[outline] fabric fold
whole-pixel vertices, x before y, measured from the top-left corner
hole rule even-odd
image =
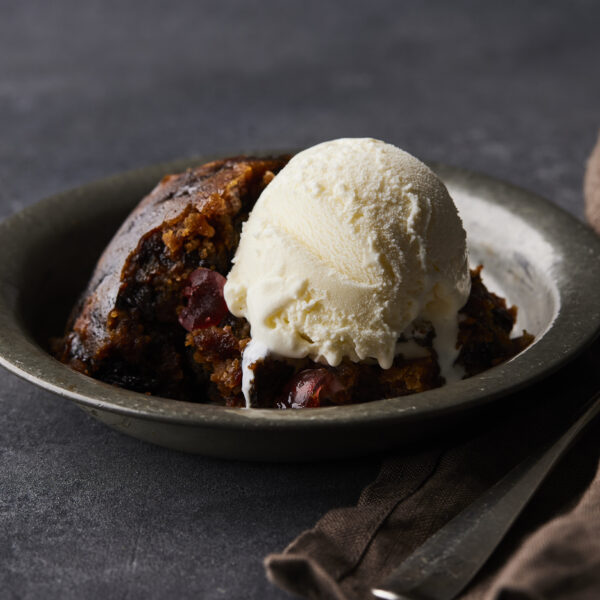
[[[586,171],[584,183],[585,207],[586,218],[593,228],[600,234],[600,135],[588,161]]]

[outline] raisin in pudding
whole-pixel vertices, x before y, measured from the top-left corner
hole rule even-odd
[[[213,162],[178,175],[167,176],[133,211],[105,250],[87,288],[72,313],[65,336],[54,344],[57,357],[74,369],[101,380],[133,390],[178,399],[238,407],[299,408],[357,403],[423,391],[478,373],[513,357],[533,340],[529,334],[511,337],[517,311],[484,287],[479,268],[469,272],[464,229],[444,184],[421,162],[395,147],[372,139],[340,139],[315,146],[292,157],[259,158],[241,157]]]

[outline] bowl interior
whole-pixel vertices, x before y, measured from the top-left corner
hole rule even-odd
[[[506,299],[508,305],[516,305],[518,310],[513,335],[519,335],[524,329],[535,336],[536,342],[540,340],[550,327],[558,313],[560,304],[560,296],[556,280],[553,275],[560,260],[551,243],[540,231],[506,207],[491,204],[462,188],[449,186],[467,233],[470,267],[483,266],[482,277],[489,290]]]

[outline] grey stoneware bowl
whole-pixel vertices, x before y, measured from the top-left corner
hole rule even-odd
[[[443,433],[484,408],[498,405],[508,396],[555,371],[593,341],[600,327],[600,241],[588,228],[541,197],[485,176],[444,165],[431,165],[447,185],[459,209],[467,231],[472,265],[484,264],[484,279],[488,287],[519,307],[518,330],[525,328],[535,335],[535,343],[512,360],[472,378],[423,393],[350,406],[287,411],[230,408],[151,397],[112,386],[77,373],[55,360],[48,352],[48,339],[61,334],[69,311],[91,274],[98,255],[129,211],[167,173],[177,172],[216,157],[208,156],[127,172],[48,198],[0,223],[0,364],[34,384],[71,399],[92,416],[123,433],[173,449],[224,458],[276,461],[321,459],[366,454]]]

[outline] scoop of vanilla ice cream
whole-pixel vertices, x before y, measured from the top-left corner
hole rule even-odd
[[[253,341],[275,354],[291,358],[309,357],[336,367],[345,356],[352,361],[375,358],[383,369],[391,367],[396,352],[398,339],[418,317],[431,321],[437,333],[434,343],[444,375],[456,357],[457,311],[465,304],[470,290],[465,233],[453,202],[445,186],[425,164],[395,146],[377,140],[347,138],[322,143],[297,154],[263,191],[242,231],[241,240],[223,292],[231,313],[249,320]]]

